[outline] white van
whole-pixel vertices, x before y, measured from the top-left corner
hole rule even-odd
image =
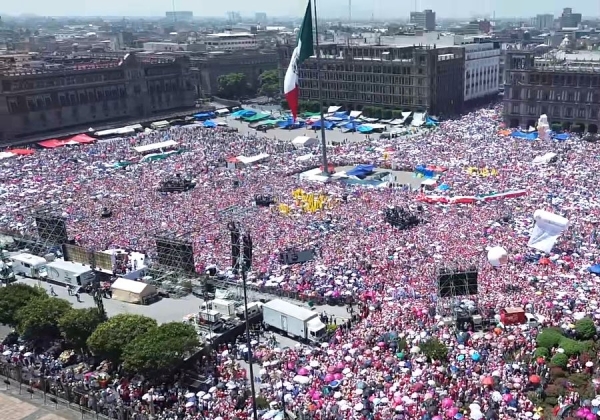
[[[11,257],[13,271],[15,275],[20,275],[26,277],[40,279],[45,279],[47,275],[46,265],[47,263],[46,259],[27,253],[23,253]]]

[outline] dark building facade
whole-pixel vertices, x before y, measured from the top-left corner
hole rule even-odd
[[[536,64],[534,52],[518,50],[508,50],[505,57],[505,78],[504,109],[503,114],[505,123],[512,127],[524,127],[535,126],[540,115],[546,114],[551,126],[559,125],[564,129],[597,133],[600,115],[600,62],[574,62],[560,65]]]
[[[65,59],[56,57],[47,62],[46,70],[14,69],[0,73],[0,144],[44,137],[76,130],[85,130],[113,123],[139,121],[193,107],[198,96],[197,88],[191,75],[189,58],[183,57],[174,58],[150,56],[139,57],[134,54],[121,55],[119,59],[115,56],[90,56]]]
[[[316,59],[312,58],[303,63],[300,70],[300,90],[301,100],[317,101],[321,98],[324,106],[343,106],[347,109],[360,110],[364,107],[371,106],[395,110],[426,110],[435,115],[454,115],[462,110],[464,97],[464,78],[465,64],[464,49],[457,47],[412,46],[408,47],[371,45],[352,46],[331,44],[321,46],[321,96],[319,92],[319,85]],[[279,47],[280,73],[280,81],[283,82],[293,49],[292,45],[283,45]]]
[[[218,95],[219,88],[218,81],[220,76],[232,73],[241,73],[245,74],[249,83],[256,84],[261,73],[267,70],[275,70],[278,66],[278,56],[276,50],[238,50],[240,51],[228,52],[220,51],[213,53],[208,53],[198,57],[192,57],[192,64],[194,73],[202,92],[207,95]]]

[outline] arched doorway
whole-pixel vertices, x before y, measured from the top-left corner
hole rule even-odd
[[[588,132],[590,133],[597,134],[598,132],[598,126],[595,124],[589,124],[588,127]]]
[[[565,122],[562,124],[563,130],[568,131],[570,131],[571,125],[571,123],[569,122]]]
[[[581,133],[585,132],[585,124],[581,123],[574,123],[572,127],[572,131],[577,133]]]
[[[517,128],[519,125],[519,120],[514,118],[510,120],[510,128]]]

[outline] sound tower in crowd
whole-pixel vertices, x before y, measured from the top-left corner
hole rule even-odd
[[[156,247],[158,258],[158,265],[165,269],[183,273],[194,274],[195,272],[194,254],[192,242],[169,234],[160,234],[155,236]]]
[[[438,315],[449,316],[454,316],[454,308],[459,300],[464,299],[473,299],[478,293],[478,270],[475,264],[465,263],[459,264],[447,264],[439,266],[436,270],[436,285],[438,300]]]
[[[48,207],[44,207],[36,210],[33,215],[35,221],[37,233],[37,237],[35,241],[26,241],[21,244],[22,247],[30,249],[31,253],[43,256],[55,248],[61,249],[63,245],[69,243],[66,224],[66,219],[59,210]]]
[[[240,259],[240,232],[238,227],[235,222],[231,222],[227,225],[230,232],[231,240],[231,253],[232,263],[231,265],[234,270],[239,270],[240,266],[239,267]]]

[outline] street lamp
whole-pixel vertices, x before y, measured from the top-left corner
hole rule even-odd
[[[244,301],[244,308],[246,336],[246,343],[248,351],[248,360],[252,399],[253,420],[258,420],[258,415],[256,401],[256,393],[254,381],[253,354],[251,346],[250,327],[248,309],[247,286],[247,272],[251,265],[252,261],[252,241],[250,236],[247,232],[242,235],[239,226],[234,222],[229,222],[228,227],[231,233],[232,243],[232,255],[234,262],[234,267],[241,271]]]

